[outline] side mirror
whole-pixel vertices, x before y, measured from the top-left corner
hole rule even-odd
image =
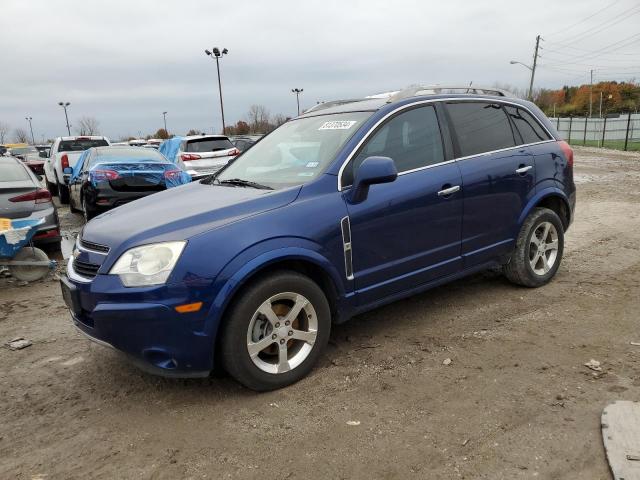
[[[73,173],[73,169],[71,167],[67,167],[63,169],[63,173],[66,174],[71,175]]]
[[[45,151],[40,151],[39,153],[39,157],[44,158],[48,158],[47,152]]]
[[[393,182],[397,177],[398,173],[395,164],[391,158],[379,156],[372,156],[365,159],[358,168],[356,174],[349,198],[350,203],[359,203],[365,200],[367,197],[370,185]]]

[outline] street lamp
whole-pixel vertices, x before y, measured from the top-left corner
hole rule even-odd
[[[32,144],[35,145],[35,141],[33,132],[32,123],[32,117],[28,116],[30,117],[25,117],[25,120],[27,120],[29,124],[30,128],[31,135],[32,139]]]
[[[68,132],[69,137],[70,135],[70,128],[67,111],[67,108],[70,104],[70,102],[59,102],[58,105],[60,105],[64,109],[66,121],[66,125]]]
[[[297,112],[299,116],[300,114],[299,94],[303,92],[303,89],[295,88],[291,90],[291,92],[296,94],[297,106]]]
[[[222,56],[228,54],[228,49],[224,48],[220,51],[218,47],[214,47],[211,51],[205,50],[206,55],[216,60],[217,72],[219,88],[220,104],[221,109],[222,125],[222,133],[225,134],[225,124],[224,113],[222,92],[221,85],[221,80],[220,73],[219,60]]]
[[[531,100],[532,96],[533,77],[534,75],[534,67],[528,65],[518,61],[512,60],[511,59],[510,64],[514,65],[515,64],[519,64],[523,66],[531,71],[531,79],[528,94],[528,99]]]
[[[164,128],[165,132],[167,135],[168,137],[168,133],[166,121],[166,114],[169,112],[165,111],[163,113],[162,111],[164,122]]]

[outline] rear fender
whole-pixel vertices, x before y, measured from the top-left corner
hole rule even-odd
[[[560,198],[565,204],[567,211],[571,213],[570,204],[568,199],[564,191],[556,187],[547,187],[537,192],[529,201],[523,210],[518,220],[518,232],[528,216],[531,212],[540,202],[546,198],[553,196]]]

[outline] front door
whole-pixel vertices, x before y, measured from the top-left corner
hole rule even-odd
[[[394,159],[399,175],[394,182],[371,186],[368,197],[360,203],[352,204],[347,199],[349,192],[344,192],[350,221],[354,284],[361,303],[366,304],[415,287],[461,269],[460,246],[462,208],[461,175],[455,162],[446,159],[436,112],[433,106],[421,106],[401,112],[380,126],[366,142],[344,171],[342,185],[350,185],[360,163],[369,156],[386,156]]]

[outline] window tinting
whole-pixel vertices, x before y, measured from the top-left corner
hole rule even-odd
[[[385,156],[393,159],[399,173],[443,162],[444,158],[442,140],[437,118],[434,107],[426,106],[407,111],[396,116],[386,123],[370,137],[357,155],[344,170],[342,183],[346,186],[353,183],[354,172],[361,163],[369,156]]]
[[[522,109],[510,106],[506,106],[505,108],[508,114],[515,125],[517,130],[522,138],[522,143],[526,144],[549,140],[550,138],[548,134],[533,116],[526,111]]]
[[[5,160],[0,159],[0,182],[12,182],[17,181],[32,180],[25,168],[20,164],[15,161],[9,160],[5,161]]]
[[[222,138],[218,139],[212,138],[204,138],[202,139],[188,140],[186,145],[185,152],[199,152],[201,153],[224,150],[233,148],[235,146],[226,138]]]
[[[456,134],[460,151],[460,156],[464,157],[515,146],[513,132],[507,116],[502,108],[497,104],[475,102],[447,103],[447,108]]]
[[[61,141],[58,148],[58,152],[83,151],[95,147],[108,146],[107,140],[102,139],[78,139],[74,140],[67,140]]]

